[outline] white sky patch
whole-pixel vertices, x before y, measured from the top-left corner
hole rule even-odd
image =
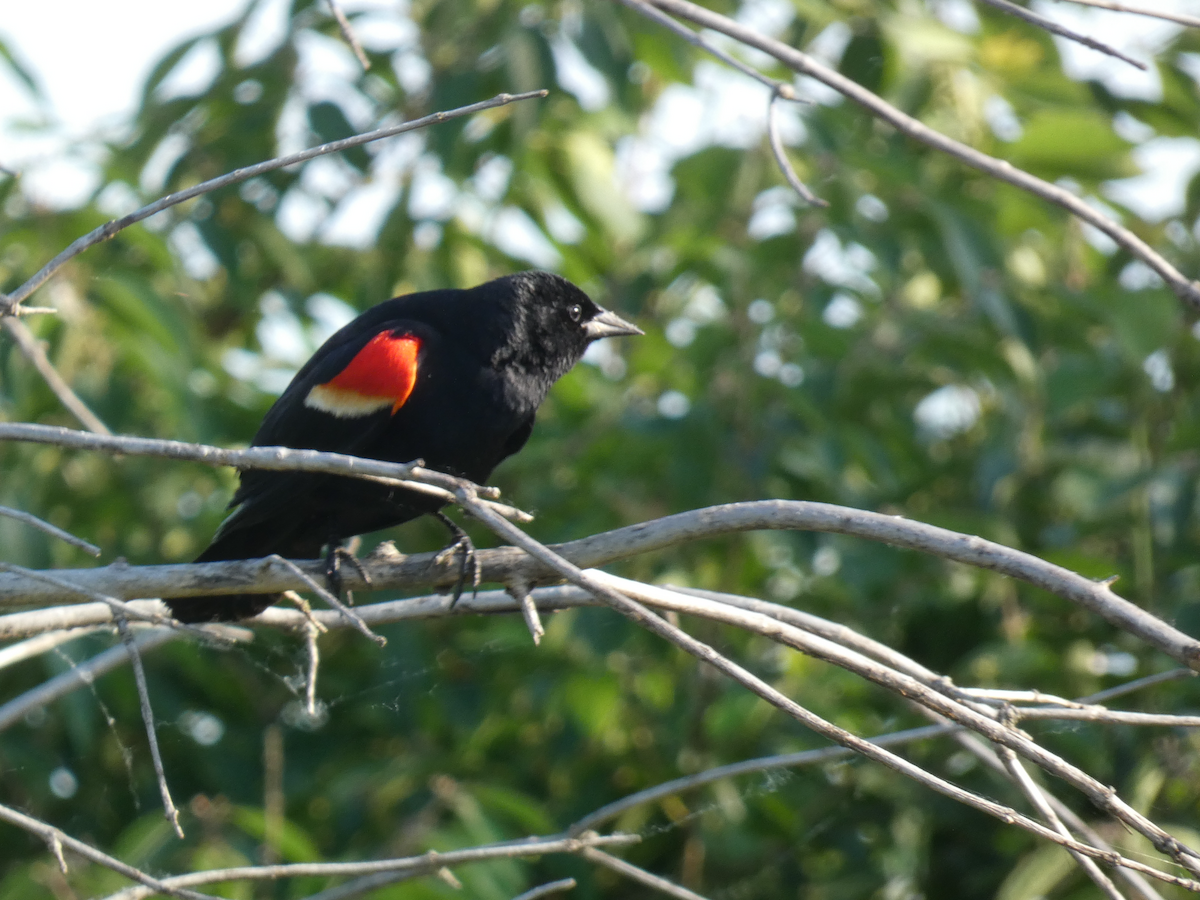
[[[389,212],[395,207],[401,192],[399,185],[382,181],[376,181],[356,187],[348,192],[321,227],[320,242],[331,245],[365,249],[373,245],[380,229]]]
[[[72,154],[52,157],[26,166],[22,171],[22,193],[36,205],[54,209],[72,209],[84,203],[100,185],[99,167],[84,154]]]
[[[948,27],[960,33],[967,34],[976,34],[980,28],[980,21],[972,3],[968,0],[927,0],[926,4],[940,21]]]
[[[425,156],[418,161],[414,168],[409,195],[409,213],[415,219],[427,219],[446,220],[454,214],[455,201],[458,194],[458,186],[454,181],[442,173],[440,161],[433,157]]]
[[[327,203],[298,187],[293,187],[281,199],[276,214],[276,224],[287,238],[295,243],[305,243],[310,241],[330,211]]]
[[[218,259],[208,248],[194,223],[186,221],[179,224],[172,232],[169,239],[172,250],[178,257],[188,275],[196,280],[206,280],[217,274],[222,268]]]
[[[1183,26],[1154,18],[1038,0],[1031,7],[1038,13],[1057,22],[1112,46],[1134,58],[1147,62],[1173,37],[1181,31]],[[1117,96],[1143,99],[1154,102],[1161,99],[1162,86],[1156,66],[1152,65],[1144,72],[1107,55],[1059,37],[1054,37],[1066,74],[1076,80],[1098,80]],[[1163,11],[1194,12],[1195,0],[1156,0],[1154,7]]]
[[[747,233],[755,240],[762,240],[794,231],[796,226],[796,218],[794,210],[795,194],[789,187],[776,186],[760,193],[754,200],[752,214],[747,226]]]
[[[841,329],[851,328],[863,318],[863,309],[861,303],[853,297],[840,291],[832,298],[823,311],[822,318],[825,323],[831,327]]]
[[[944,439],[966,432],[979,420],[982,410],[979,396],[975,390],[965,385],[947,385],[932,392],[921,400],[914,409],[913,417],[919,429],[931,438]]]
[[[241,31],[234,53],[234,62],[241,67],[248,67],[260,62],[273,53],[285,41],[288,31],[288,18],[292,4],[290,0],[260,0],[253,10],[245,28]]]
[[[1179,215],[1184,211],[1187,184],[1200,170],[1200,140],[1189,137],[1158,137],[1150,140],[1134,149],[1133,155],[1143,174],[1130,178],[1107,182],[1103,188],[1104,195],[1130,209],[1147,222],[1159,222],[1166,218]]]
[[[561,265],[562,257],[538,226],[522,209],[507,205],[496,212],[488,229],[488,237],[491,243],[509,256],[527,261],[540,268],[547,269],[556,269]]]
[[[561,33],[550,43],[556,69],[557,79],[561,87],[575,96],[581,107],[587,111],[595,111],[604,108],[610,100],[610,91],[606,78],[589,63],[575,44]]]
[[[829,229],[823,229],[818,234],[803,259],[803,268],[829,284],[851,288],[857,291],[878,295],[880,289],[868,275],[876,266],[876,258],[868,249],[853,241],[844,247],[835,233]]]
[[[213,82],[221,69],[221,61],[219,47],[214,39],[205,39],[195,44],[179,61],[159,84],[155,92],[156,98],[161,101],[182,97],[200,96]]]
[[[662,417],[673,420],[681,419],[687,415],[690,410],[691,402],[687,396],[678,390],[669,390],[661,394],[657,402],[657,410]]]
[[[579,243],[586,235],[586,227],[564,206],[556,201],[549,204],[544,211],[544,215],[547,229],[555,241],[569,245]]]
[[[309,327],[309,339],[314,346],[318,346],[356,317],[357,311],[346,302],[328,293],[319,292],[306,299],[305,308],[313,322]]]
[[[1169,355],[1165,349],[1160,349],[1149,355],[1143,362],[1143,370],[1149,378],[1154,389],[1159,392],[1169,392],[1175,387],[1175,376]]]

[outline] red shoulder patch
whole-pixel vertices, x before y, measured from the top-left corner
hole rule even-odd
[[[417,360],[422,341],[414,335],[394,335],[388,330],[373,337],[354,357],[346,367],[331,380],[312,388],[303,402],[307,406],[343,418],[353,418],[371,414],[390,406],[392,414],[398,411],[408,399],[415,385],[417,374]]]

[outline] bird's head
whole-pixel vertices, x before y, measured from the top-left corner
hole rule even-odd
[[[613,312],[600,307],[575,285],[558,275],[540,271],[527,271],[491,282],[506,299],[506,311],[511,331],[495,359],[496,364],[543,371],[554,381],[578,362],[591,342],[600,338],[627,335],[642,335],[642,331]]]

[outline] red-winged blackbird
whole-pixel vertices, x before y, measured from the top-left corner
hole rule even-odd
[[[428,467],[482,484],[499,462],[521,449],[531,434],[536,411],[555,381],[579,361],[590,342],[605,336],[642,334],[638,328],[592,302],[581,290],[557,275],[533,270],[498,279],[468,290],[439,290],[408,295],[381,303],[342,328],[315,352],[266,415],[251,445],[316,449],[396,462],[422,459]],[[196,562],[255,558],[275,554],[290,558],[316,558],[324,545],[335,549],[348,537],[393,526],[440,509],[442,502],[427,495],[342,476],[246,469],[230,505],[234,509]],[[185,622],[231,620],[255,615],[279,599],[279,594],[174,598],[167,602],[176,618]]]

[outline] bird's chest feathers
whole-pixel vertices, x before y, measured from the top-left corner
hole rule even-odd
[[[340,418],[355,418],[369,415],[388,408],[395,414],[407,401],[417,381],[419,352],[422,344],[421,339],[411,334],[397,335],[385,331],[372,338],[339,373],[329,380],[310,389],[304,400],[304,405]]]

